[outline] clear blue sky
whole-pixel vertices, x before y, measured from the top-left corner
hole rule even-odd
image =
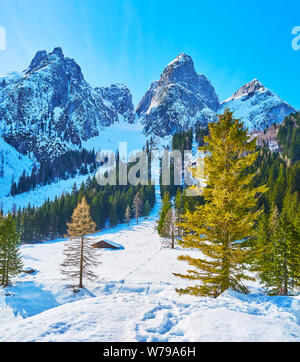
[[[45,49],[50,52],[55,46],[61,46],[66,55],[75,59],[81,67],[86,80],[94,86],[102,86],[117,82],[127,84],[134,96],[135,105],[140,100],[152,81],[158,79],[165,66],[180,53],[184,52],[192,56],[197,71],[208,76],[222,101],[244,84],[254,78],[260,79],[264,84],[300,110],[300,51],[294,51],[291,46],[292,38],[291,32],[293,27],[300,25],[300,0],[269,1],[255,0],[248,1],[154,0],[0,0],[0,26],[5,27],[7,35],[7,51],[0,51],[0,74],[15,70],[20,71],[26,68],[37,50]]]

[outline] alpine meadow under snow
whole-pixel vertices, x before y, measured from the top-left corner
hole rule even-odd
[[[186,283],[173,276],[173,272],[185,272],[185,265],[176,259],[184,252],[178,247],[174,250],[162,247],[160,238],[157,234],[156,223],[160,202],[158,202],[149,219],[142,221],[138,226],[133,219],[129,226],[123,225],[92,235],[95,240],[105,239],[124,246],[124,250],[110,250],[96,251],[101,264],[96,269],[98,277],[96,281],[87,283],[84,289],[76,294],[61,279],[60,269],[66,240],[56,240],[40,244],[22,246],[21,251],[26,269],[34,269],[35,273],[31,275],[24,273],[14,280],[14,285],[1,291],[0,326],[0,341],[204,341],[297,341],[300,337],[300,297],[269,297],[262,293],[259,284],[249,283],[251,294],[245,295],[229,290],[216,299],[187,296],[178,297],[175,288],[186,286]],[[183,253],[196,256],[199,252],[191,250]]]

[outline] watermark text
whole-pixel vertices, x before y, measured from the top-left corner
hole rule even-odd
[[[5,51],[6,49],[6,32],[4,27],[0,26],[0,51]]]
[[[292,42],[292,46],[293,50],[297,51],[300,50],[300,26],[295,26],[292,30],[292,35],[297,35],[293,38]]]

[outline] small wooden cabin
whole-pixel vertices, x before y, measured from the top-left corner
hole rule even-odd
[[[110,242],[105,240],[101,240],[91,245],[94,246],[92,247],[99,249],[104,249],[119,250],[124,248],[120,245],[120,246],[114,243],[110,243]]]

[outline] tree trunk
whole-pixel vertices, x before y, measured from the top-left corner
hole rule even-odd
[[[283,264],[284,272],[284,286],[283,293],[284,295],[288,295],[288,275],[287,264],[287,260],[286,243],[286,239],[284,236],[284,266]]]
[[[223,244],[224,246],[222,262],[222,276],[221,289],[221,293],[225,291],[230,288],[230,268],[229,253],[229,249],[230,241],[226,240]]]
[[[80,265],[80,275],[79,288],[83,288],[83,241],[84,239],[82,235],[81,240],[81,248]]]
[[[173,250],[175,246],[174,243],[174,225],[172,225],[172,248]]]

